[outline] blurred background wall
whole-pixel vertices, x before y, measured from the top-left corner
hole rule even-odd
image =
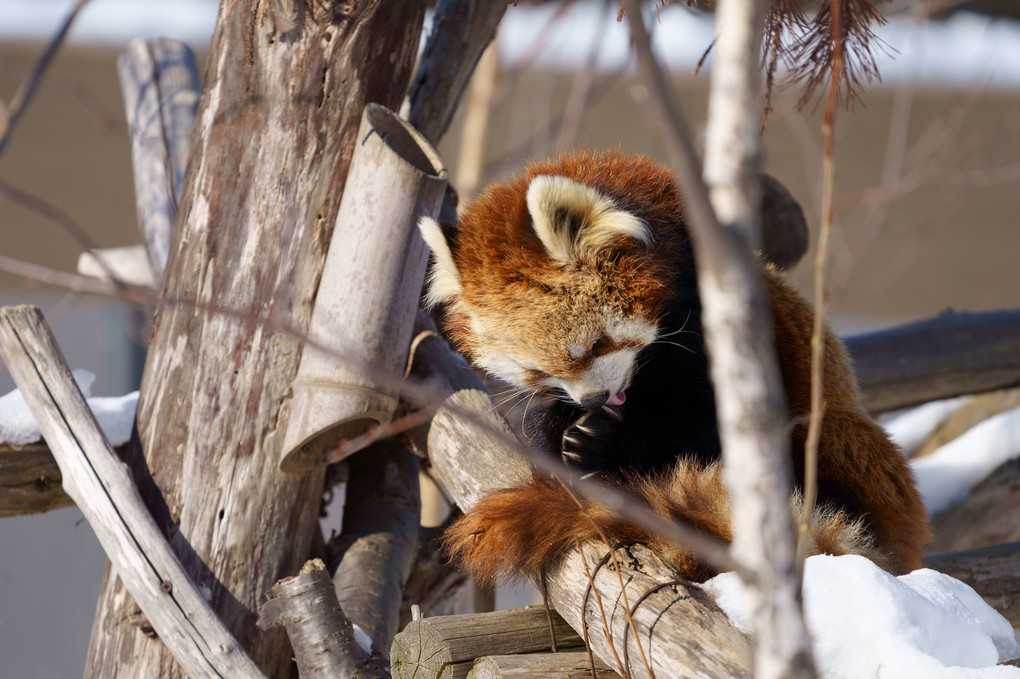
[[[830,315],[838,330],[847,333],[928,317],[944,309],[979,310],[1020,306],[1020,241],[1016,216],[1020,208],[1020,22],[983,14],[942,12],[936,23],[915,4],[900,1],[891,5],[892,23],[879,32],[886,46],[876,51],[884,82],[870,85],[850,111],[840,111],[837,132],[837,220],[832,247]],[[463,197],[522,166],[529,158],[544,158],[563,148],[616,146],[664,159],[647,104],[647,93],[628,66],[625,27],[615,24],[615,4],[578,1],[562,12],[559,2],[509,8],[489,64],[481,70],[471,114],[486,124],[483,137],[463,138],[465,106],[439,148]],[[117,52],[134,36],[168,35],[186,40],[203,56],[215,18],[216,4],[210,0],[93,0],[85,8],[0,160],[0,179],[43,198],[70,214],[100,247],[137,244],[129,148],[115,67]],[[0,520],[0,676],[34,679],[81,675],[104,556],[78,509]],[[72,367],[96,372],[95,395],[119,395],[137,388],[144,354],[126,308],[112,300],[81,297],[0,273],[0,304],[34,303],[43,308]],[[818,223],[821,165],[818,103],[798,111],[799,87],[782,86],[773,93],[775,110],[763,134],[764,169],[783,181],[803,205],[812,230]],[[710,57],[701,75],[691,73],[713,37],[711,15],[693,13],[678,3],[663,9],[657,29],[659,52],[669,65],[689,121],[699,135],[704,127]],[[0,0],[0,99],[7,103],[71,5],[66,0]],[[31,211],[0,199],[0,253],[71,272],[82,249],[66,232]],[[809,257],[790,273],[797,286],[810,297],[811,265]],[[1016,13],[1016,3],[987,1],[968,5],[993,14]],[[0,394],[13,387],[5,370],[0,372]]]

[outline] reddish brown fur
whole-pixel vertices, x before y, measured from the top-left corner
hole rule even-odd
[[[581,271],[552,267],[530,225],[523,197],[531,178],[538,174],[560,174],[592,186],[650,224],[658,244],[652,256],[636,243],[621,238],[614,261],[585,263],[600,271],[589,288],[579,291],[599,304],[612,304],[655,320],[669,292],[663,284],[671,267],[680,265],[676,254],[688,236],[677,218],[682,209],[670,172],[648,160],[611,151],[603,153],[578,152],[549,163],[531,166],[523,175],[491,189],[465,211],[457,240],[456,260],[462,280],[464,300],[474,308],[496,310],[507,318],[542,319],[533,326],[545,330],[525,339],[543,353],[555,353],[556,328],[579,322],[588,309],[582,298],[575,303],[577,317],[560,318],[562,285],[569,280],[574,288]],[[928,520],[905,459],[861,407],[855,380],[842,344],[827,330],[824,375],[825,416],[819,452],[819,493],[845,509],[847,515],[820,512],[814,549],[831,553],[864,552],[895,574],[921,566],[922,546],[929,538]],[[455,557],[483,580],[497,575],[536,574],[579,540],[597,539],[601,529],[610,542],[631,541],[649,542],[687,577],[700,580],[709,572],[682,550],[644,535],[597,505],[577,502],[555,482],[537,477],[529,485],[497,492],[483,499],[449,530],[448,544]],[[786,284],[780,273],[766,267],[765,278],[772,303],[777,350],[792,420],[792,452],[798,479],[803,475],[803,449],[810,403],[810,344],[814,310]],[[631,488],[662,515],[682,519],[722,539],[729,539],[729,510],[716,468],[702,470],[682,462],[670,478],[635,479]],[[447,328],[462,350],[470,355],[478,348],[467,317],[453,303]],[[862,519],[874,543],[861,542],[856,520]],[[609,290],[597,280],[614,281]]]

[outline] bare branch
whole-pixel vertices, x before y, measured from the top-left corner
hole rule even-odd
[[[0,153],[1,155],[12,135],[17,123],[26,110],[42,80],[44,75],[52,60],[61,47],[70,28],[81,9],[88,0],[77,0],[58,31],[51,40],[35,65],[31,73],[15,94],[7,107],[6,125],[0,125]]]
[[[64,488],[90,522],[119,576],[169,650],[191,677],[243,676],[256,678],[265,676],[221,622],[182,565],[140,497],[129,472],[110,447],[74,381],[38,308],[23,306],[0,309],[0,355],[16,381],[61,470]]]
[[[338,676],[347,679],[384,679],[387,675],[380,662],[369,661],[368,655],[355,643],[353,627],[341,608],[332,582],[321,561],[315,560],[307,562],[298,575],[281,579],[270,589],[267,602],[261,606],[258,625],[265,630],[280,625],[284,626],[293,646],[299,675],[304,679],[331,679]]]
[[[718,62],[713,73],[706,152],[706,178],[712,186],[710,205],[687,128],[664,75],[653,54],[637,0],[629,0],[626,4],[641,73],[649,84],[657,110],[665,121],[666,145],[678,174],[689,216],[688,222],[695,250],[707,346],[711,347],[711,373],[716,395],[726,479],[733,508],[734,538],[732,552],[753,592],[752,616],[757,639],[755,666],[759,677],[814,677],[807,633],[801,616],[794,543],[787,505],[790,485],[784,400],[771,332],[769,305],[763,293],[760,270],[749,244],[757,242],[759,196],[756,178],[758,120],[757,71],[763,16],[762,3],[722,0],[716,12],[720,27]]]

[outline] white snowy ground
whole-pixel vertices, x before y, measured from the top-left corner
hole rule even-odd
[[[807,559],[804,578],[805,619],[814,638],[814,652],[822,679],[977,679],[1020,678],[1020,667],[995,666],[1002,661],[1020,657],[1020,647],[1010,623],[982,600],[970,587],[948,576],[926,568],[896,578],[862,557],[850,555],[841,557],[817,556]],[[926,457],[911,462],[929,514],[938,513],[966,497],[970,489],[1005,461],[1020,455],[1020,407],[984,421]],[[884,424],[893,439],[907,452],[916,448],[968,399],[962,398],[926,404],[900,414]],[[725,573],[704,584],[735,625],[747,631],[749,617],[741,583],[735,573]]]
[[[806,561],[803,593],[806,622],[814,640],[815,658],[821,679],[1003,679],[1020,677],[1020,667],[995,666],[999,662],[1020,656],[1020,648],[1009,622],[987,605],[971,588],[948,576],[929,569],[921,569],[904,576],[893,577],[862,556],[813,556]],[[737,627],[749,632],[749,613],[740,580],[735,573],[723,573],[703,585]]]

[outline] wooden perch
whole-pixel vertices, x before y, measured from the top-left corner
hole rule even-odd
[[[979,313],[946,312],[930,319],[845,339],[864,398],[866,407],[873,412],[887,411],[939,399],[1020,385],[1020,309]]]
[[[395,639],[391,651],[391,672],[394,679],[423,679],[429,677],[440,677],[444,679],[463,679],[471,669],[475,659],[483,655],[498,655],[528,653],[550,650],[551,646],[551,634],[555,634],[557,646],[561,648],[578,647],[583,644],[581,637],[558,615],[553,612],[551,620],[543,607],[527,607],[487,613],[441,616],[412,621]]]
[[[160,278],[168,256],[171,233],[176,216],[179,197],[190,148],[200,89],[198,70],[193,52],[182,42],[167,38],[133,40],[116,60],[131,140],[137,217],[150,264],[156,280]]]
[[[322,561],[314,560],[306,563],[297,576],[282,579],[271,588],[267,601],[260,610],[259,627],[266,629],[281,625],[285,627],[294,649],[298,672],[301,679],[384,679],[386,670],[355,643],[353,625],[344,614],[329,576]]]
[[[928,555],[923,562],[925,566],[950,575],[968,584],[1012,624],[1014,628],[1020,627],[1020,541],[1006,544],[957,552]]]
[[[386,107],[369,102],[364,109],[349,173],[313,308],[308,337],[293,386],[292,416],[284,437],[281,469],[289,473],[300,473],[339,458],[326,456],[343,441],[355,438],[374,425],[390,422],[399,398],[392,384],[375,379],[376,373],[397,377],[404,371],[428,256],[426,247],[415,225],[421,217],[438,215],[448,178],[437,151],[415,130]]]
[[[65,489],[85,515],[124,584],[170,652],[191,677],[221,677],[225,676],[264,677],[263,673],[221,623],[178,560],[138,494],[129,471],[109,445],[73,379],[38,308],[23,306],[0,308],[0,355],[21,391],[61,469]]]
[[[592,679],[588,653],[581,651],[567,651],[569,652],[487,656],[476,659],[466,679]],[[614,679],[620,676],[596,657],[595,662],[595,679]]]
[[[549,601],[575,630],[589,629],[589,639],[596,654],[611,667],[617,667],[615,655],[627,659],[633,677],[647,677],[635,639],[639,639],[653,671],[660,677],[714,676],[725,677],[750,677],[750,641],[732,626],[713,601],[698,588],[678,582],[661,587],[675,578],[656,556],[641,548],[618,551],[627,602],[614,569],[597,566],[607,551],[603,544],[590,544],[571,552],[546,575]],[[513,440],[504,422],[496,416],[486,393],[468,388],[452,395],[434,417],[428,437],[428,450],[433,472],[453,500],[464,510],[490,491],[517,485],[531,476],[528,464],[507,441]],[[594,573],[595,591],[588,595],[586,568]],[[637,635],[628,629],[625,612],[632,609]],[[435,336],[432,351],[450,352],[443,341]],[[606,612],[608,628],[605,632],[599,608]]]

